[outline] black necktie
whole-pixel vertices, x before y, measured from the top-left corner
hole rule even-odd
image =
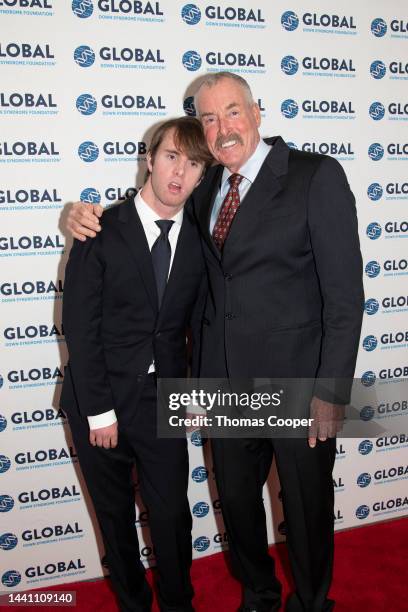
[[[154,222],[160,228],[161,233],[153,245],[151,251],[152,259],[156,282],[159,304],[159,308],[160,308],[167,282],[170,264],[171,254],[171,247],[168,236],[174,221],[168,220],[159,220]]]

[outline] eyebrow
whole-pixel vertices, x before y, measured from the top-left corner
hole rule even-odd
[[[239,103],[237,102],[231,102],[231,103],[227,105],[226,110],[229,110],[234,107],[239,106]],[[200,117],[205,117],[217,114],[214,112],[204,112],[200,114]]]
[[[176,149],[165,149],[166,154],[167,153],[171,153],[177,155],[181,152]]]

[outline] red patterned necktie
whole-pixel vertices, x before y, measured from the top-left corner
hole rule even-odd
[[[240,204],[239,185],[244,177],[241,175],[236,173],[231,175],[228,179],[230,186],[229,190],[223,202],[216,222],[212,234],[213,239],[219,250],[222,250],[233,220]]]

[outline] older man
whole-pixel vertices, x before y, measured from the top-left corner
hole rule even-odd
[[[210,286],[202,333],[201,376],[236,379],[272,377],[325,379],[353,377],[363,310],[362,268],[354,199],[341,166],[331,157],[290,150],[280,137],[260,140],[260,111],[245,80],[235,74],[222,72],[204,78],[195,97],[196,108],[211,152],[219,164],[208,171],[204,180],[194,194],[194,208],[201,228]],[[242,610],[265,612],[277,611],[281,604],[281,586],[275,575],[273,559],[269,555],[262,491],[274,455],[280,477],[289,556],[296,589],[287,602],[287,611],[318,612],[331,610],[335,604],[327,598],[332,576],[334,521],[334,497],[332,475],[335,457],[336,412],[339,408],[316,393],[310,406],[319,428],[312,430],[309,439],[217,439],[212,446],[218,487],[229,540],[232,568],[245,589]],[[71,230],[83,232],[82,225],[97,227],[83,207],[77,207],[70,217]]]

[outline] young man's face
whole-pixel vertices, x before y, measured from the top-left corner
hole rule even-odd
[[[147,157],[147,163],[150,174],[149,179],[156,205],[163,206],[174,209],[174,214],[182,207],[196,186],[200,183],[204,170],[204,163],[202,163],[189,159],[187,155],[176,147],[174,140],[175,131],[174,128],[165,133],[164,137],[154,156],[153,161],[149,153]]]
[[[237,172],[255,151],[260,138],[258,130],[260,123],[260,111],[257,104],[249,102],[245,91],[238,83],[226,78],[210,87],[203,85],[198,94],[198,110],[200,119],[202,123],[208,147],[214,158],[233,172]]]

